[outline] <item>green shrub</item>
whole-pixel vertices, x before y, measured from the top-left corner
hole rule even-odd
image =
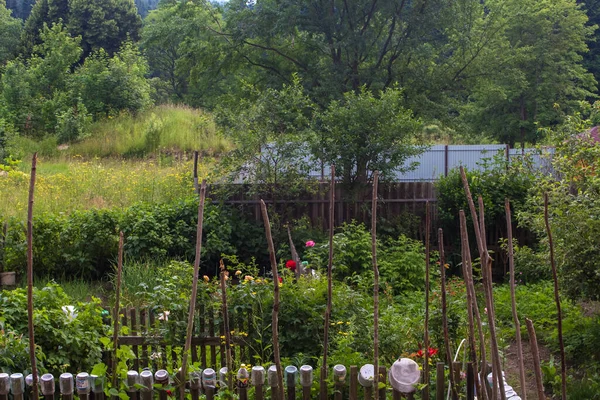
[[[90,370],[92,366],[101,360],[101,351],[100,338],[105,334],[101,316],[100,300],[96,299],[86,303],[74,302],[64,292],[59,285],[51,283],[42,289],[34,289],[33,301],[35,305],[33,318],[34,320],[36,345],[39,346],[45,356],[41,361],[40,370],[50,372],[57,376],[62,372],[68,371],[74,374],[83,371]],[[27,335],[28,331],[27,320],[27,294],[25,289],[15,289],[17,290],[0,292],[0,317],[4,322],[5,328],[13,331],[20,335]],[[63,311],[62,306],[75,306],[75,314]],[[14,345],[20,345],[17,340]]]
[[[195,250],[198,198],[190,198],[178,202],[160,205],[140,203],[125,209],[114,209],[75,211],[68,215],[44,213],[34,217],[33,248],[36,275],[60,279],[66,277],[78,277],[85,280],[95,280],[105,277],[112,269],[118,251],[118,232],[123,231],[125,238],[125,255],[129,260],[160,259],[173,259],[194,260]],[[205,206],[202,257],[204,271],[214,272],[222,254],[238,254],[245,262],[254,257],[267,261],[266,246],[262,227],[241,217],[235,209],[209,204]],[[5,267],[10,271],[24,272],[26,264],[26,243],[24,222],[11,217],[4,251]]]
[[[499,223],[505,226],[505,213],[504,208],[505,198],[509,198],[514,210],[519,210],[525,202],[528,191],[533,186],[533,175],[516,162],[507,167],[506,160],[498,156],[483,164],[483,170],[465,170],[473,198],[476,203],[478,195],[482,197],[485,209],[485,221],[487,226],[491,227]],[[438,218],[444,230],[446,237],[454,237],[456,243],[460,243],[459,226],[459,210],[464,210],[466,214],[467,225],[470,229],[473,225],[459,169],[457,168],[449,171],[448,175],[439,179],[436,184]],[[474,237],[470,243],[475,243]]]
[[[425,253],[424,246],[419,242],[402,235],[397,238],[387,238],[383,240],[378,240],[377,246],[378,256],[378,264],[382,285],[388,284],[397,292],[409,290],[420,290],[424,288],[425,266]],[[333,238],[334,249],[333,272],[336,278],[341,280],[350,276],[372,270],[372,242],[371,235],[363,224],[354,222],[343,224]],[[305,257],[313,268],[326,269],[328,261],[328,242],[324,241],[306,250]]]

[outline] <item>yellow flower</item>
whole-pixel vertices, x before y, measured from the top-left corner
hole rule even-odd
[[[206,274],[205,276],[204,274],[203,279],[205,282],[209,282],[210,279],[209,278]]]
[[[236,276],[238,276],[242,274],[243,273],[239,270],[238,269],[235,273]]]

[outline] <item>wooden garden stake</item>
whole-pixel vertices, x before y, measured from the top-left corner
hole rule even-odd
[[[562,318],[557,271],[554,254],[553,240],[549,220],[548,194],[544,192],[544,217],[550,252],[550,259],[554,284],[554,294],[557,311],[557,326],[561,360],[561,394],[562,400],[566,400],[566,360],[564,346],[562,327]]]
[[[194,271],[191,297],[190,302],[186,335],[186,339],[182,355],[182,363],[180,377],[181,377],[179,390],[180,400],[185,400],[185,383],[187,375],[187,364],[188,354],[190,350],[193,332],[193,326],[198,286],[199,270],[202,245],[203,221],[204,208],[206,193],[206,181],[203,179],[200,189],[200,196],[198,210],[198,214],[196,238],[195,252]]]
[[[277,370],[278,392],[278,398],[283,400],[284,396],[283,381],[283,372],[281,366],[279,347],[278,328],[278,316],[280,301],[279,278],[277,268],[277,264],[271,231],[269,218],[266,205],[261,198],[261,208],[269,252],[269,256],[272,270],[274,290],[274,296],[272,314],[272,328],[273,350],[274,362]]]
[[[27,293],[28,305],[28,324],[29,346],[29,352],[31,368],[31,373],[33,377],[32,398],[36,400],[39,398],[38,389],[38,375],[36,362],[33,317],[33,257],[32,253],[33,239],[33,212],[34,194],[36,175],[37,157],[37,153],[33,153],[32,162],[28,204],[27,231],[27,285],[28,289]]]
[[[430,231],[431,227],[430,216],[430,207],[429,202],[426,202],[425,235],[425,264],[426,268],[425,285],[425,310],[424,333],[424,348],[426,348],[423,368],[424,374],[424,383],[425,387],[422,394],[424,400],[429,400],[429,383],[430,379],[429,374],[429,351],[428,353],[429,345],[429,302],[430,280],[429,268],[430,266]]]
[[[323,362],[321,367],[320,382],[320,400],[327,400],[327,376],[328,374],[327,361],[329,330],[330,320],[332,309],[332,278],[333,256],[333,243],[334,221],[335,191],[335,165],[331,165],[330,199],[329,204],[329,254],[327,274],[328,286],[326,311],[325,313]]]
[[[372,260],[374,279],[374,287],[373,291],[374,301],[374,372],[379,370],[379,365],[378,361],[379,355],[379,274],[377,262],[376,236],[376,222],[377,206],[378,184],[379,171],[375,171],[373,177],[372,202],[371,225],[371,230]],[[379,386],[379,373],[374,373],[374,385],[376,391]]]
[[[529,336],[529,340],[531,348],[532,355],[534,367],[534,373],[536,382],[536,386],[538,395],[538,400],[544,400],[546,399],[543,386],[542,375],[540,363],[539,351],[537,341],[535,330],[532,320],[525,318],[526,325]]]
[[[509,199],[505,198],[505,210],[507,223],[508,251],[510,282],[511,304],[512,314],[515,327],[517,351],[521,397],[523,400],[527,400],[525,373],[521,335],[521,328],[516,306],[516,299],[514,261],[514,256],[511,212]]]
[[[452,366],[452,355],[450,347],[447,313],[446,286],[445,259],[444,251],[443,230],[439,227],[438,232],[439,258],[441,278],[441,298],[442,318],[444,342],[446,355],[446,363],[451,368]],[[452,369],[450,370],[449,376],[453,399],[458,399],[458,392]],[[425,349],[426,353],[429,349]]]
[[[480,232],[485,251],[482,258],[482,271],[484,290],[486,301],[488,321],[490,330],[490,341],[493,370],[493,398],[497,397],[499,391],[501,400],[506,400],[506,397],[504,385],[498,345],[497,341],[495,321],[495,309],[493,297],[491,258],[488,252],[485,240],[484,216],[485,214],[483,201],[481,196],[478,198],[480,217],[479,221],[481,225]]]
[[[120,298],[122,274],[123,262],[123,254],[124,236],[122,230],[119,234],[119,241],[117,265],[117,277],[115,293],[115,303],[113,313],[113,338],[112,361],[111,371],[112,373],[112,388],[117,388],[117,374],[116,370],[117,366],[117,351],[118,343],[119,321],[119,316]]]
[[[227,296],[226,292],[227,286],[226,279],[227,281],[227,275],[224,264],[222,258],[220,261],[220,280],[222,299],[222,305],[223,323],[225,340],[226,358],[226,363],[228,375],[231,375],[232,371],[231,337],[227,304]],[[228,376],[226,379],[227,387],[228,385],[229,390],[233,391],[232,379]]]
[[[481,382],[478,367],[474,328],[475,325],[473,315],[475,313],[477,320],[481,356],[482,364],[485,364],[486,352],[483,331],[481,325],[481,320],[477,303],[472,274],[472,265],[470,251],[470,247],[467,232],[465,210],[459,210],[460,224],[461,245],[462,257],[462,264],[463,276],[467,292],[467,309],[469,336],[468,335],[471,364],[477,374],[475,377],[475,386],[478,399],[487,399],[487,393],[484,387],[481,386]]]
[[[471,213],[479,252],[482,265],[482,272],[484,291],[486,301],[488,320],[490,331],[491,352],[494,382],[498,382],[499,391],[501,400],[506,400],[506,395],[502,381],[501,368],[495,328],[495,320],[493,302],[493,295],[491,291],[491,261],[482,235],[480,223],[470,190],[466,175],[463,167],[461,165],[460,171],[464,189]],[[480,199],[479,203],[480,207],[480,216],[484,216],[483,202]],[[495,387],[492,392],[492,399],[497,399],[497,391]]]

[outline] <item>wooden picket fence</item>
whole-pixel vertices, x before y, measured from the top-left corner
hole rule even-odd
[[[284,386],[284,398],[280,399],[277,380],[265,380],[264,368],[259,375],[252,371],[252,379],[239,379],[239,372],[235,382],[230,383],[240,400],[293,400],[300,399],[304,400],[317,399],[381,400],[415,399],[415,393],[402,393],[394,389],[390,390],[389,385],[382,385],[377,391],[372,387],[359,385],[358,366],[351,366],[346,375],[333,374],[334,387],[333,394],[321,395],[315,391],[312,379],[312,370],[304,369],[303,373],[309,371],[310,380],[297,377],[297,368],[293,367],[295,373],[287,374]],[[60,390],[60,397],[64,400],[73,400],[75,393],[80,400],[106,400],[105,379],[84,373],[78,373],[75,378],[71,373],[65,373],[56,379],[50,374],[44,374],[39,379],[39,385],[45,400],[54,400],[58,398],[57,386]],[[175,385],[179,377],[170,376],[164,369],[154,373],[146,369],[140,372],[134,370],[128,371],[126,381],[127,395],[130,400],[165,400],[169,397],[178,398],[179,393]],[[224,390],[227,384],[224,380],[232,378],[217,377],[217,373],[210,368],[201,372],[193,372],[186,384],[186,388],[190,393],[192,400],[199,400],[201,396],[205,396],[206,400],[213,400],[218,397],[219,390]],[[30,389],[24,384],[27,380],[19,373],[10,375],[0,372],[0,400],[8,400],[11,393],[13,400],[22,400],[26,397],[30,398]],[[430,399],[441,400],[446,398],[446,385],[444,373],[444,363],[439,362],[436,369],[436,391]],[[474,377],[472,364],[468,363],[466,383],[461,394],[452,392],[452,399],[464,398],[474,400]],[[386,367],[379,367],[380,383],[386,384],[387,372]],[[453,363],[453,372],[460,382],[460,363]]]
[[[150,368],[154,370],[174,368],[180,364],[180,352],[184,342],[184,336],[170,338],[157,334],[165,323],[164,314],[159,313],[147,308],[128,308],[121,311],[121,326],[126,327],[127,335],[118,336],[119,345],[130,345],[135,356],[133,364],[134,369]],[[191,363],[198,363],[202,368],[225,366],[225,354],[224,327],[221,314],[212,306],[198,303],[192,340],[191,355]],[[252,364],[253,358],[251,343],[246,337],[252,337],[254,329],[251,310],[245,310],[238,312],[229,309],[229,325],[231,337],[233,359],[238,363]]]

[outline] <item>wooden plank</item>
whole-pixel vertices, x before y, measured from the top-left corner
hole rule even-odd
[[[199,324],[200,332],[199,336],[201,337],[205,336],[205,308],[202,302],[199,306]],[[201,367],[206,370],[207,367],[207,358],[206,345],[202,344],[200,345],[201,363]]]
[[[436,365],[436,400],[444,400],[445,396],[445,386],[444,367],[444,363],[439,361]]]
[[[349,395],[349,400],[358,400],[358,367],[356,366],[350,366],[350,374]]]
[[[474,400],[475,396],[475,378],[474,367],[472,362],[468,362],[467,365],[467,379],[466,383],[467,387],[466,391],[467,393],[467,400]]]
[[[140,311],[140,318],[141,334],[144,336],[148,334],[147,319],[147,314],[148,310],[145,308],[141,310]],[[148,365],[148,345],[142,345],[142,367],[147,369]]]
[[[215,337],[214,315],[212,306],[207,309],[208,324],[209,332],[210,337]],[[220,338],[217,338],[218,342],[214,345],[213,343],[209,344],[210,348],[211,363],[211,367],[217,368],[216,350],[216,346],[218,346],[220,342]]]
[[[131,335],[136,336],[138,332],[137,320],[136,315],[136,309],[132,307],[129,311],[130,315]],[[133,362],[133,368],[135,371],[139,371],[139,365],[140,367],[139,358],[139,345],[135,345],[131,348],[135,356],[135,358]]]
[[[378,390],[379,394],[379,399],[382,400],[386,400],[386,388],[387,378],[386,367],[384,366],[380,366],[379,369],[379,383],[384,385],[383,386],[383,387]]]

